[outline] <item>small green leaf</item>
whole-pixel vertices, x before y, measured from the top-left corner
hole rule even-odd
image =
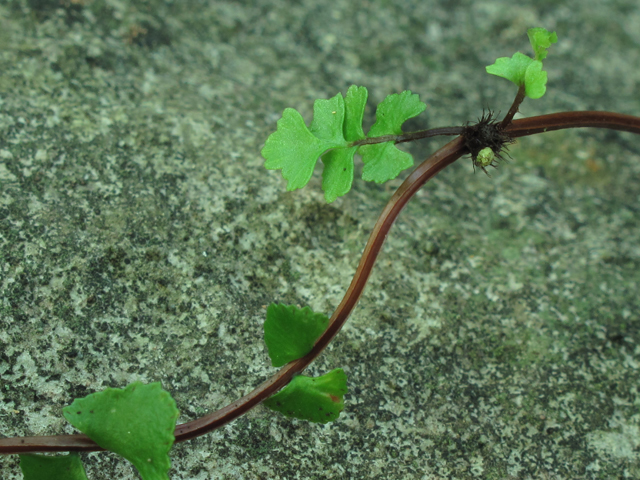
[[[345,103],[342,94],[339,93],[330,99],[317,99],[314,103],[314,114],[312,123],[310,128],[310,132],[319,139],[329,142],[335,146],[345,146],[346,142],[343,136],[343,126],[345,114]]]
[[[177,417],[179,413],[170,394],[162,389],[159,382],[144,385],[140,382],[135,382],[122,389],[109,388],[105,390],[74,401],[71,405],[63,409],[64,416],[72,425],[88,436],[100,446],[124,457],[136,467],[144,480],[168,480],[167,470],[171,467],[168,453],[175,439],[173,434]]]
[[[533,49],[535,53],[535,60],[517,51],[511,58],[505,57],[498,58],[494,64],[486,67],[486,71],[491,74],[504,78],[511,81],[519,87],[525,86],[525,95],[533,99],[542,97],[546,91],[547,74],[543,69],[542,60],[546,58],[547,54],[547,50],[551,44],[557,42],[557,36],[554,31],[552,34],[543,28],[533,28],[528,30],[528,35]]]
[[[543,28],[529,28],[527,33],[535,55],[535,59],[541,61],[546,58],[548,49],[553,43],[557,43],[558,39],[555,32],[550,32]]]
[[[269,136],[261,152],[262,156],[266,159],[264,167],[268,169],[282,169],[282,175],[288,182],[286,191],[291,191],[305,186],[311,178],[316,163],[321,154],[333,146],[332,142],[320,139],[312,134],[306,126],[302,117],[296,110],[289,108],[284,110],[282,118],[277,122],[277,130]]]
[[[308,183],[313,173],[317,160],[320,156],[324,165],[322,186],[327,203],[331,203],[351,189],[354,169],[353,160],[355,153],[362,153],[364,162],[363,179],[381,183],[395,177],[403,170],[413,165],[412,156],[394,147],[393,142],[351,148],[351,143],[367,138],[361,126],[368,94],[366,88],[352,85],[344,98],[340,93],[328,100],[317,100],[314,104],[314,116],[311,127],[307,128],[300,114],[294,109],[285,109],[275,132],[269,136],[261,153],[265,159],[265,169],[281,169],[283,177],[288,180],[287,191],[301,188]],[[389,95],[378,105],[375,123],[367,136],[401,135],[403,122],[423,112],[427,106],[408,90],[398,94]]]
[[[405,121],[418,115],[426,109],[426,104],[420,101],[418,95],[406,90],[399,94],[388,95],[378,106],[376,110],[376,121],[368,133],[367,137],[374,137],[393,134],[398,135],[402,133],[402,125]]]
[[[529,98],[536,99],[542,97],[546,91],[547,76],[547,72],[542,69],[542,62],[535,60],[527,67],[525,74],[525,93]]]
[[[351,188],[354,176],[354,156],[358,147],[352,147],[347,149],[343,148],[331,150],[321,157],[324,167],[322,176],[323,178],[322,187],[324,191],[325,199],[327,203],[331,203],[339,197],[345,195]]]
[[[516,52],[511,58],[507,57],[497,58],[494,64],[486,67],[487,73],[504,78],[512,82],[518,86],[524,85],[525,79],[525,74],[527,67],[535,60],[519,52]]]
[[[20,466],[25,480],[87,480],[87,476],[80,457],[74,453],[66,455],[50,456],[29,454],[25,455],[20,455]]]
[[[315,342],[326,329],[328,325],[329,318],[322,314],[313,312],[309,307],[299,308],[293,305],[277,304],[273,303],[268,306],[266,319],[264,325],[264,336],[273,367],[280,367],[307,354],[312,348]]]
[[[346,376],[342,369],[336,369],[320,377],[312,378],[300,375],[294,377],[287,386],[263,402],[264,405],[273,410],[281,412],[286,416],[318,423],[326,423],[337,419],[344,406],[344,395],[347,391]]]
[[[362,178],[366,181],[373,181],[377,183],[382,183],[397,177],[401,171],[413,166],[413,159],[411,155],[400,150],[391,141],[385,143],[360,146],[357,153],[361,155],[364,163]],[[393,94],[386,97],[378,106],[376,112],[376,121],[368,133],[368,137],[374,137],[386,135],[402,135],[402,124],[408,119],[416,116],[426,109],[426,105],[419,100],[419,96],[407,90],[399,94]]]
[[[322,186],[327,203],[331,203],[341,196],[345,195],[351,188],[353,180],[354,164],[354,156],[358,147],[350,147],[348,148],[336,148],[324,154],[321,158],[324,165]],[[343,129],[343,135],[347,142],[352,142],[365,138],[362,127],[362,123],[368,92],[366,88],[353,85],[348,89],[344,102],[345,110]]]
[[[373,181],[377,183],[383,183],[398,176],[400,172],[412,166],[413,164],[413,158],[409,153],[399,150],[391,141],[380,144],[364,145],[359,148],[358,152],[362,157],[364,165],[362,173],[362,178],[366,181]]]
[[[353,85],[348,89],[345,101],[345,110],[344,137],[348,142],[352,142],[366,138],[362,126],[365,107],[368,96],[368,92],[366,88]]]

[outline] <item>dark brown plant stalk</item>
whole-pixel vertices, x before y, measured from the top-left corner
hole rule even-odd
[[[431,178],[463,155],[469,153],[464,136],[459,136],[438,150],[415,169],[396,191],[381,213],[371,233],[351,283],[343,299],[333,314],[328,327],[307,355],[288,364],[250,393],[221,409],[203,417],[177,426],[175,431],[176,443],[203,435],[228,423],[242,415],[285,386],[295,374],[301,373],[322,351],[339,332],[359,300],[386,237],[399,214],[415,193]],[[586,127],[604,128],[640,134],[640,117],[608,112],[584,111],[580,112],[564,112],[521,119],[505,124],[496,122],[495,127],[512,139],[555,130]],[[51,436],[0,438],[0,454],[31,453],[40,452],[93,451],[104,450],[84,434]],[[441,134],[454,134],[462,132],[463,127],[449,127],[425,132],[440,130]],[[516,96],[514,115],[519,104]],[[419,138],[435,135],[430,133]],[[403,138],[395,141],[408,141]]]
[[[525,90],[525,86],[523,83],[519,88],[516,96],[508,112],[503,119],[501,123],[501,129],[505,129],[511,124],[513,119],[515,115],[518,111],[520,105],[524,100],[526,95]]]

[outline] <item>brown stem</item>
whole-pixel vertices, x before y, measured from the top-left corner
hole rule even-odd
[[[589,127],[610,129],[640,134],[640,117],[611,112],[591,111],[583,111],[581,112],[563,112],[532,117],[521,119],[515,121],[505,129],[505,132],[514,138],[563,129]]]
[[[523,85],[519,87],[519,88],[515,98],[508,112],[504,118],[501,123],[501,127],[504,131],[507,127],[512,122],[513,118],[518,111],[520,105],[523,101],[525,97],[525,86]]]
[[[248,411],[286,385],[294,375],[303,371],[322,351],[341,329],[361,296],[374,264],[389,231],[400,212],[415,193],[432,177],[466,153],[463,137],[458,137],[441,148],[417,167],[401,185],[386,205],[374,227],[363,252],[361,259],[347,292],[331,318],[329,326],[306,356],[287,364],[271,378],[263,383],[250,393],[223,408],[204,417],[177,426],[175,431],[176,443],[205,434],[230,422]],[[607,112],[566,112],[515,120],[506,128],[506,132],[514,138],[567,128],[592,127],[612,129],[640,134],[640,117]],[[0,439],[0,454],[65,451],[95,451],[104,450],[86,436],[81,435],[70,435],[30,437],[19,437]]]
[[[461,135],[464,127],[441,127],[432,129],[414,132],[407,133],[397,136],[396,143],[402,143],[437,136],[446,136]]]
[[[377,144],[392,141],[396,143],[402,143],[437,136],[448,135],[450,136],[462,134],[463,127],[441,127],[438,128],[406,133],[399,135],[387,135],[367,138],[353,142],[348,146],[352,147],[355,146]]]

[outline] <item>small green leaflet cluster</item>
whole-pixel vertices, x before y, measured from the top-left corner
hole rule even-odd
[[[534,52],[535,58],[531,58],[517,51],[511,58],[507,57],[498,58],[494,64],[486,67],[486,71],[491,74],[507,79],[514,83],[519,87],[525,86],[525,93],[529,98],[536,99],[542,97],[546,91],[547,72],[542,70],[542,62],[547,56],[547,49],[558,40],[555,32],[550,33],[545,28],[530,28],[527,33]]]
[[[314,115],[311,127],[307,127],[300,113],[292,108],[285,109],[281,118],[277,123],[277,130],[269,136],[261,153],[265,160],[265,169],[281,169],[283,177],[288,181],[286,190],[290,191],[304,187],[310,180],[317,161],[320,156],[324,165],[322,186],[328,203],[347,193],[351,188],[354,175],[354,154],[361,154],[364,165],[362,179],[382,183],[398,176],[400,172],[412,166],[414,161],[411,155],[396,148],[393,141],[366,145],[356,145],[363,139],[403,133],[401,127],[404,122],[425,110],[426,106],[417,96],[409,91],[387,96],[377,107],[375,123],[365,136],[362,123],[368,92],[366,88],[353,85],[349,88],[346,97],[339,93],[329,100],[316,100],[314,104]]]
[[[264,405],[287,416],[319,423],[326,423],[337,419],[344,406],[344,395],[347,391],[346,376],[342,369],[336,369],[326,374],[316,378],[298,375],[284,388],[263,402]],[[271,304],[267,310],[267,315],[264,325],[265,340],[273,367],[280,367],[309,353],[320,336],[327,328],[329,320],[325,315],[314,313],[309,307],[299,308],[293,305]]]
[[[163,390],[159,382],[146,385],[135,381],[124,389],[109,388],[76,400],[69,406],[63,409],[63,415],[75,427],[88,436],[101,447],[123,456],[135,466],[144,480],[169,480],[167,472],[171,466],[168,454],[174,442],[174,431],[178,414],[175,402],[168,392]],[[77,455],[72,454],[63,456],[47,457],[40,455],[21,455],[21,468],[26,480],[49,480],[53,479],[76,480],[87,480],[82,463]]]

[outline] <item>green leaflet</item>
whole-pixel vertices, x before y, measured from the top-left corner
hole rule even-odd
[[[503,57],[496,59],[494,64],[486,67],[486,71],[491,74],[507,79],[519,86],[523,85],[525,80],[525,74],[526,70],[535,60],[517,51],[511,58]]]
[[[316,422],[325,423],[337,419],[344,406],[343,397],[347,390],[346,377],[342,369],[336,369],[320,377],[314,378],[299,375],[294,377],[286,387],[263,402],[266,406],[287,416]],[[278,367],[304,356],[311,350],[316,340],[327,328],[329,320],[326,316],[314,312],[308,307],[301,308],[279,304],[270,304],[267,310],[267,318],[264,325],[265,339],[273,366]]]
[[[354,156],[357,152],[362,155],[365,166],[363,170],[363,179],[380,183],[396,177],[403,170],[413,165],[412,156],[396,148],[393,141],[379,144],[356,146],[350,144],[364,139],[386,135],[398,135],[402,133],[401,127],[404,122],[424,111],[426,105],[418,100],[418,96],[408,91],[388,96],[377,108],[376,121],[368,135],[363,134],[362,122],[368,93],[366,88],[353,85],[349,88],[345,97],[339,94],[329,100],[317,100],[314,104],[314,117],[310,128],[306,127],[300,114],[292,109],[285,109],[275,132],[269,136],[261,153],[265,160],[265,169],[281,169],[283,177],[288,181],[287,190],[302,188],[311,178],[317,159],[321,157],[324,166],[322,186],[328,204],[351,190],[354,173]]]
[[[314,117],[310,129],[310,133],[316,137],[325,140],[335,146],[342,146],[346,144],[343,132],[343,127],[345,119],[345,102],[342,94],[336,94],[333,98],[326,100],[319,99],[314,102]]]
[[[50,456],[40,455],[20,455],[20,466],[25,480],[88,480],[80,457],[76,454],[72,453],[65,455]]]
[[[534,51],[535,59],[541,61],[545,59],[548,53],[547,50],[553,43],[557,43],[558,40],[556,32],[548,32],[546,29],[538,27],[539,28],[530,28],[527,32],[530,42]]]
[[[383,183],[398,176],[402,170],[409,168],[413,165],[413,158],[409,153],[399,150],[391,141],[386,143],[361,146],[358,151],[362,156],[364,165],[362,178],[367,181],[373,181],[377,183]],[[388,95],[378,106],[376,112],[376,121],[370,130],[368,136],[374,137],[392,134],[397,135],[402,133],[401,125],[407,120],[418,115],[426,109],[426,105],[419,100],[419,96],[407,90],[399,94]]]
[[[347,141],[351,142],[365,138],[365,135],[362,126],[365,106],[368,96],[368,92],[366,88],[353,85],[348,89],[345,101],[345,121],[343,130],[344,132],[344,137]]]
[[[549,32],[543,28],[532,28],[528,30],[528,36],[534,52],[535,58],[531,58],[523,54],[516,52],[511,58],[507,57],[498,58],[494,64],[486,67],[486,71],[491,74],[507,79],[514,83],[520,87],[524,85],[525,89],[525,95],[533,99],[540,98],[546,91],[547,74],[542,68],[542,62],[547,56],[547,50],[552,44],[557,42],[557,36],[555,32]]]
[[[322,140],[312,134],[306,126],[300,114],[295,109],[287,108],[283,113],[282,118],[277,122],[278,128],[273,134],[269,136],[265,145],[261,152],[262,156],[266,159],[264,168],[271,169],[281,169],[283,177],[288,180],[287,190],[291,191],[305,186],[311,178],[317,158],[324,152],[329,149],[337,146],[326,140]]]
[[[354,173],[354,156],[358,147],[337,148],[326,153],[321,159],[324,166],[322,187],[325,194],[325,200],[329,203],[346,194],[351,189]],[[368,93],[367,88],[353,85],[348,89],[345,101],[345,120],[343,126],[344,137],[349,143],[365,138],[362,126],[363,117]]]
[[[358,152],[362,154],[363,161],[365,165],[363,169],[362,178],[367,181],[373,181],[377,183],[383,183],[398,176],[401,171],[410,167],[413,165],[413,158],[409,153],[401,151],[390,142],[387,142],[382,144],[366,145],[361,146]]]
[[[405,121],[418,115],[426,109],[426,104],[420,101],[418,95],[406,90],[399,94],[393,94],[386,97],[378,106],[376,112],[376,121],[368,133],[368,137],[375,137],[390,134],[394,134],[398,135],[402,133],[401,126]]]
[[[265,160],[265,169],[281,169],[283,177],[288,180],[287,190],[291,191],[305,186],[311,178],[317,160],[325,151],[347,145],[343,132],[343,128],[345,117],[345,101],[340,93],[331,99],[327,100],[315,100],[314,105],[314,119],[310,129],[307,128],[301,115],[296,110],[288,108],[283,112],[283,116],[277,123],[278,127],[276,131],[269,136],[261,153]]]
[[[284,388],[262,403],[269,408],[280,412],[287,416],[319,423],[327,423],[337,419],[344,406],[344,395],[347,391],[346,376],[342,369],[336,369],[320,377],[314,378],[298,375]]]
[[[349,192],[352,186],[354,174],[354,163],[353,159],[358,147],[351,147],[331,150],[321,157],[324,165],[322,187],[325,193],[325,200],[330,203]]]
[[[98,392],[76,400],[69,406],[63,409],[64,416],[72,425],[95,441],[101,447],[119,454],[135,465],[144,480],[168,480],[167,470],[171,467],[168,453],[175,439],[173,434],[177,417],[179,413],[172,397],[162,389],[159,382],[144,385],[140,382],[135,382],[122,389],[108,388],[102,392]]]
[[[325,315],[313,312],[308,306],[301,309],[295,306],[271,303],[267,309],[267,315],[264,325],[264,338],[274,367],[279,367],[304,356],[309,352],[320,335],[326,330],[329,320]]]

